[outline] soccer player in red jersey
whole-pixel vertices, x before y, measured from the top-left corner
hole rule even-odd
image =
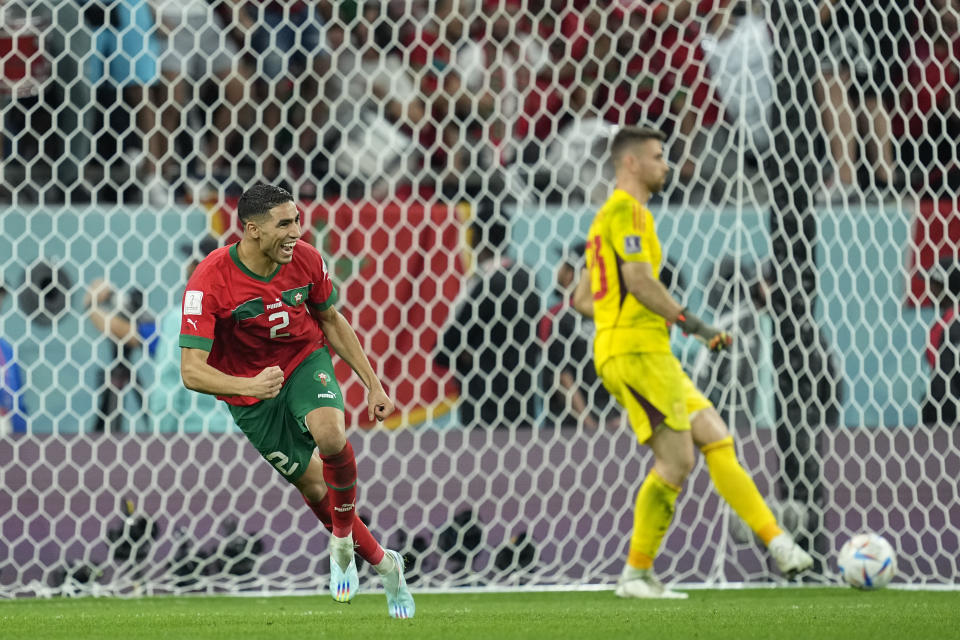
[[[243,237],[238,243],[215,250],[202,261],[188,281],[183,299],[181,333],[181,376],[187,389],[214,395],[226,402],[237,424],[260,453],[287,481],[296,486],[315,515],[331,533],[331,594],[337,602],[349,602],[359,587],[353,548],[379,572],[384,584],[391,617],[408,618],[414,616],[414,602],[403,577],[403,560],[398,552],[381,548],[355,511],[357,469],[353,451],[346,438],[343,400],[327,345],[352,367],[368,389],[368,417],[383,421],[395,408],[371,366],[353,329],[336,309],[337,293],[319,251],[301,239],[300,214],[289,191],[259,183],[246,191],[238,202],[238,215],[243,226]]]

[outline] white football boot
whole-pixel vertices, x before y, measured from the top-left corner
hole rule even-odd
[[[626,567],[623,572],[614,592],[617,597],[626,598],[665,599],[685,599],[689,597],[687,593],[672,590],[664,586],[653,574],[651,570],[643,570]]]
[[[811,568],[813,564],[813,558],[805,551],[786,533],[782,533],[773,539],[769,544],[768,549],[779,570],[787,579],[791,579],[801,572]]]
[[[404,576],[405,563],[399,552],[392,550],[385,550],[386,555],[393,559],[395,566],[381,575],[386,595],[389,615],[394,618],[403,619],[415,617],[415,605],[414,600],[407,586]]]
[[[331,595],[336,602],[343,603],[348,603],[356,594],[359,588],[359,579],[355,559],[352,535],[344,538],[332,536],[328,547],[331,570],[330,591]]]

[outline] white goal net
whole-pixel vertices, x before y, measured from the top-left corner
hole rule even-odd
[[[328,257],[348,317],[399,409],[382,427],[366,422],[361,384],[338,362],[359,469],[358,510],[384,544],[404,552],[414,588],[610,584],[626,558],[635,494],[652,460],[597,380],[590,357],[591,326],[572,314],[568,301],[590,219],[613,185],[604,154],[617,125],[649,125],[665,130],[673,175],[651,203],[667,263],[665,281],[677,299],[736,335],[733,353],[716,358],[678,333],[674,351],[731,425],[741,459],[785,526],[817,559],[812,582],[835,582],[834,552],[853,534],[867,529],[887,537],[898,551],[898,583],[956,586],[960,581],[958,300],[960,296],[960,9],[954,1],[510,0],[314,1],[142,0],[5,0],[0,3],[0,267],[4,294],[0,306],[0,595],[321,589],[327,582],[326,533],[300,499],[233,427],[224,408],[183,390],[178,377],[178,312],[188,264],[216,245],[237,241],[237,196],[258,180],[288,187],[303,207],[305,236]],[[719,584],[779,581],[761,545],[716,496],[699,462],[683,491],[655,568],[669,582]]]

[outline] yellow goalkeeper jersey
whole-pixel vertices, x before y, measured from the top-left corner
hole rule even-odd
[[[595,367],[599,372],[606,361],[613,356],[630,353],[670,352],[668,328],[664,318],[648,309],[629,293],[621,278],[621,265],[627,262],[645,262],[651,265],[654,277],[658,277],[661,265],[661,247],[656,234],[654,219],[650,210],[624,191],[617,189],[610,197],[596,215],[589,229],[586,252],[586,262],[590,273],[596,331],[594,345]]]

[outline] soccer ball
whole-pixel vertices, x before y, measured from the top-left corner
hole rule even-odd
[[[865,590],[878,589],[885,587],[896,573],[896,556],[893,548],[887,540],[874,533],[863,533],[854,536],[843,545],[838,556],[838,563],[840,574],[844,582],[856,588]]]

